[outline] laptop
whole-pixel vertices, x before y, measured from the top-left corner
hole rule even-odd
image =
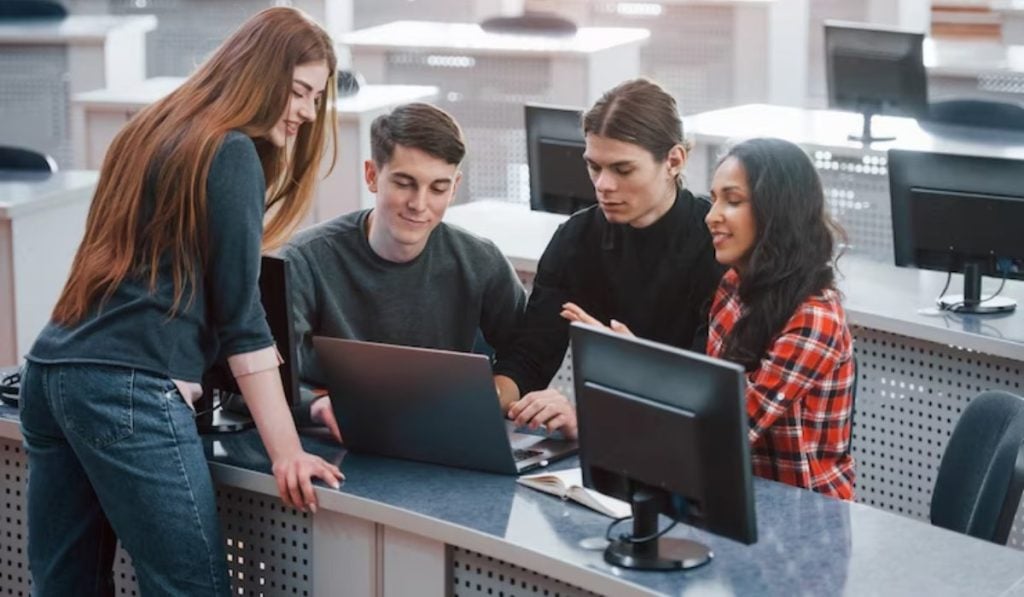
[[[495,388],[489,359],[483,355],[316,336],[313,345],[327,381],[334,412],[347,448],[368,453],[504,474],[520,474],[577,452],[576,442],[517,432],[502,414]]]

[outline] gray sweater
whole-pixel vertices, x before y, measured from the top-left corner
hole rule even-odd
[[[454,226],[442,223],[432,233],[421,255],[408,263],[394,263],[381,258],[371,249],[364,229],[369,210],[347,214],[300,232],[280,253],[290,264],[300,374],[304,381],[321,386],[326,382],[312,348],[312,336],[317,335],[468,352],[473,349],[478,330],[493,349],[498,363],[510,348],[526,306],[526,294],[510,263],[493,243]]]

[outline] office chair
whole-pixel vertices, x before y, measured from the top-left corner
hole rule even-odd
[[[1024,131],[1024,108],[1020,104],[1014,103],[973,99],[957,99],[930,103],[927,121],[934,123],[976,127],[1006,129]]]
[[[1006,543],[1024,487],[1024,398],[1003,391],[989,391],[981,394],[970,403],[957,423],[941,461],[931,503],[930,518],[934,525],[1000,544]]]
[[[59,2],[47,0],[1,0],[0,5],[0,20],[7,19],[27,19],[44,18],[61,19],[67,17],[68,12],[65,6]]]
[[[12,170],[55,173],[58,169],[57,164],[53,158],[45,154],[24,148],[0,145],[0,170]]]

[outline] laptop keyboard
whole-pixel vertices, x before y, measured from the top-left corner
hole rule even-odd
[[[544,454],[544,450],[528,449],[513,449],[513,456],[516,461],[520,461],[536,457]]]

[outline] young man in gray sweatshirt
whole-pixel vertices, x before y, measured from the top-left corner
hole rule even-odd
[[[526,306],[526,294],[510,264],[493,243],[442,221],[461,179],[460,166],[466,152],[462,130],[449,114],[431,105],[412,102],[376,119],[371,126],[372,159],[363,166],[367,186],[377,196],[374,208],[346,214],[298,233],[281,252],[290,264],[300,374],[304,381],[322,387],[326,381],[311,345],[314,335],[471,352],[478,332],[494,350],[496,364],[509,349]],[[340,441],[340,435],[327,397],[312,402],[309,411],[312,421],[325,424]]]

